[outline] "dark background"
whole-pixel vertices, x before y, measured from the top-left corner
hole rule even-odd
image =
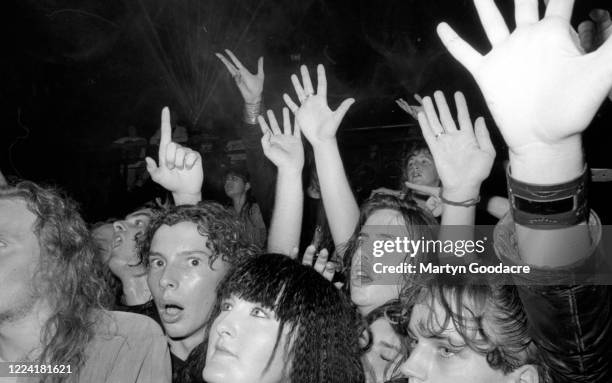
[[[59,184],[84,205],[85,216],[91,220],[125,213],[140,197],[127,197],[116,174],[122,160],[111,142],[127,134],[127,127],[133,124],[138,135],[148,139],[158,128],[161,107],[170,106],[174,121],[188,128],[195,146],[212,139],[221,148],[226,141],[237,138],[242,99],[226,70],[213,54],[225,48],[233,50],[246,66],[255,71],[257,56],[265,56],[265,98],[267,107],[280,111],[283,92],[293,93],[289,76],[302,65],[324,64],[327,70],[330,104],[334,109],[344,98],[354,97],[357,101],[345,119],[340,132],[343,152],[350,174],[367,172],[353,181],[358,187],[365,178],[373,186],[396,186],[399,156],[409,140],[420,133],[413,120],[396,106],[393,100],[401,96],[411,101],[412,93],[430,94],[438,88],[450,95],[457,89],[466,92],[472,116],[485,115],[498,147],[498,163],[504,159],[504,148],[479,92],[469,74],[447,54],[434,31],[438,21],[447,21],[466,39],[484,53],[490,48],[470,0],[301,0],[123,0],[26,1],[4,2],[0,20],[2,52],[0,63],[0,98],[3,123],[0,132],[0,167],[6,175]],[[611,124],[610,104],[607,100],[584,139],[587,156],[591,167],[612,167],[606,136]],[[610,212],[604,198],[611,192],[608,184],[596,184],[590,189],[598,211],[606,218]],[[585,19],[590,9],[608,4],[604,1],[577,1],[573,25]],[[497,166],[489,187],[503,194],[504,188],[501,167]],[[497,1],[512,26],[513,0]],[[222,151],[206,155],[205,161],[213,163]],[[208,182],[219,175],[206,174]]]

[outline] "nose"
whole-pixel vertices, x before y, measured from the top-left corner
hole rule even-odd
[[[115,221],[113,224],[113,229],[117,232],[127,231],[126,225],[124,221]]]
[[[216,322],[216,330],[219,336],[223,336],[223,335],[231,337],[235,336],[237,332],[236,321],[236,314],[231,311],[224,311],[226,312],[221,312]]]
[[[178,277],[177,279],[174,271],[173,268],[167,265],[164,269],[160,279],[159,282],[160,287],[165,290],[166,289],[176,289],[178,286]]]
[[[425,382],[427,379],[427,367],[429,364],[427,358],[424,351],[417,345],[415,348],[410,351],[409,357],[400,367],[400,371],[404,377],[409,378],[411,382]]]

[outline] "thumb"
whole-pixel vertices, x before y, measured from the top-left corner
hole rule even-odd
[[[418,192],[428,195],[437,197],[438,196],[439,196],[440,191],[440,187],[437,187],[415,184],[407,181],[403,183],[409,188]]]
[[[351,98],[344,100],[334,113],[336,118],[340,121],[344,118],[349,109],[355,101],[355,99]]]
[[[496,152],[490,137],[485,121],[483,117],[479,117],[476,121],[474,130],[476,139],[480,148],[491,155],[495,156]]]
[[[158,170],[157,164],[156,163],[152,158],[148,157],[145,158],[146,164],[146,168],[150,175],[153,176]]]

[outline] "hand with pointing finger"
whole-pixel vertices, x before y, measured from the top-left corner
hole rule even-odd
[[[169,110],[166,106],[162,111],[161,128],[161,136],[158,157],[158,164],[150,157],[146,158],[147,169],[153,180],[167,190],[173,193],[177,205],[185,203],[197,203],[201,198],[201,189],[203,181],[203,172],[202,161],[200,153],[180,145],[172,141],[172,135]]]

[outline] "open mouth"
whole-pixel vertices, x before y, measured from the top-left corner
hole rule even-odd
[[[165,323],[174,323],[180,320],[182,314],[184,309],[182,306],[172,303],[168,303],[161,306],[160,315],[161,320]]]
[[[420,172],[413,172],[411,175],[411,179],[422,178],[422,173]]]

